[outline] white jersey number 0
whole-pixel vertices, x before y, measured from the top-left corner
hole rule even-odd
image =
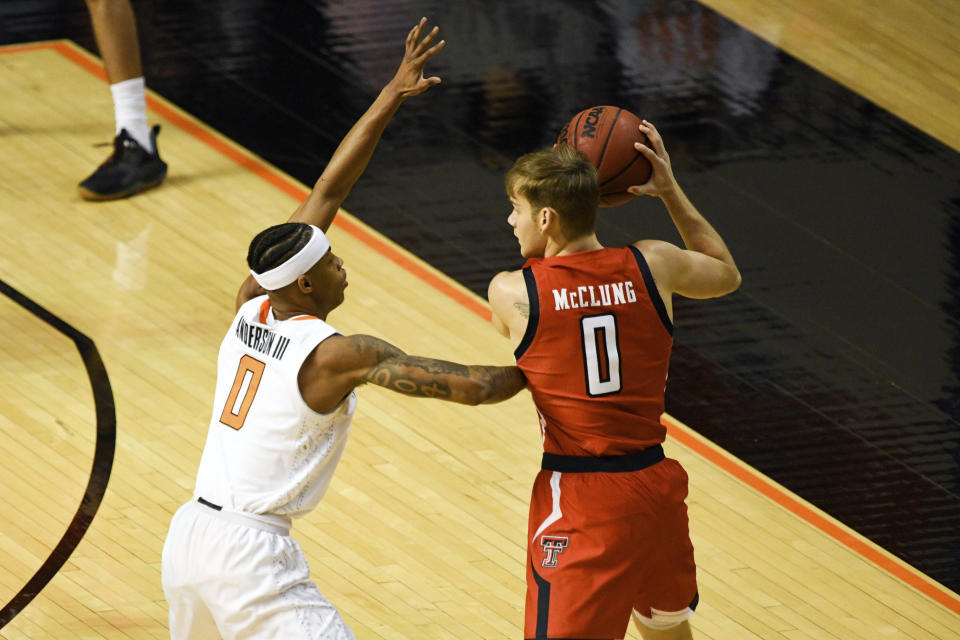
[[[609,313],[581,318],[581,329],[583,341],[586,385],[588,395],[592,397],[610,395],[618,392],[622,389],[621,376],[620,357],[617,340],[617,325],[615,316]]]

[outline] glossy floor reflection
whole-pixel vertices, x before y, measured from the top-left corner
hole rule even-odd
[[[691,197],[724,235],[745,275],[742,291],[717,302],[677,301],[676,346],[666,401],[669,412],[784,485],[957,592],[960,588],[960,301],[960,155],[695,2],[560,1],[526,0],[508,3],[429,1],[220,0],[212,2],[135,2],[149,87],[305,183],[312,184],[339,139],[395,67],[402,35],[421,14],[440,24],[449,45],[433,66],[443,87],[403,107],[345,208],[482,296],[491,275],[521,263],[507,225],[501,173],[519,153],[548,144],[567,117],[591,104],[621,104],[660,126],[679,177]],[[0,44],[68,37],[95,51],[84,6],[72,0],[25,0],[0,4]],[[678,240],[659,204],[645,201],[605,211],[599,227],[603,242],[620,245],[646,235]]]

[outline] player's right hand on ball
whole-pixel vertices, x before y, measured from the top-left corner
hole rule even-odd
[[[651,142],[651,147],[639,142],[635,143],[635,148],[647,158],[651,164],[652,170],[650,178],[642,185],[628,186],[627,191],[635,195],[644,195],[660,197],[676,189],[676,182],[672,169],[669,156],[665,148],[662,138],[654,125],[646,120],[642,120],[639,129],[647,138]]]

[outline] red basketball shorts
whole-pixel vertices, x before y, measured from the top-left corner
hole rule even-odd
[[[633,609],[651,625],[660,628],[681,622],[690,615],[697,602],[696,566],[688,529],[687,505],[687,474],[676,460],[664,459],[638,471],[618,472],[569,472],[542,470],[534,481],[529,518],[525,638],[624,638]]]

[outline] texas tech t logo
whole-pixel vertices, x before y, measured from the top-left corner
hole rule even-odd
[[[545,553],[545,557],[542,563],[542,567],[556,567],[558,556],[568,544],[568,537],[543,535],[540,543]]]

